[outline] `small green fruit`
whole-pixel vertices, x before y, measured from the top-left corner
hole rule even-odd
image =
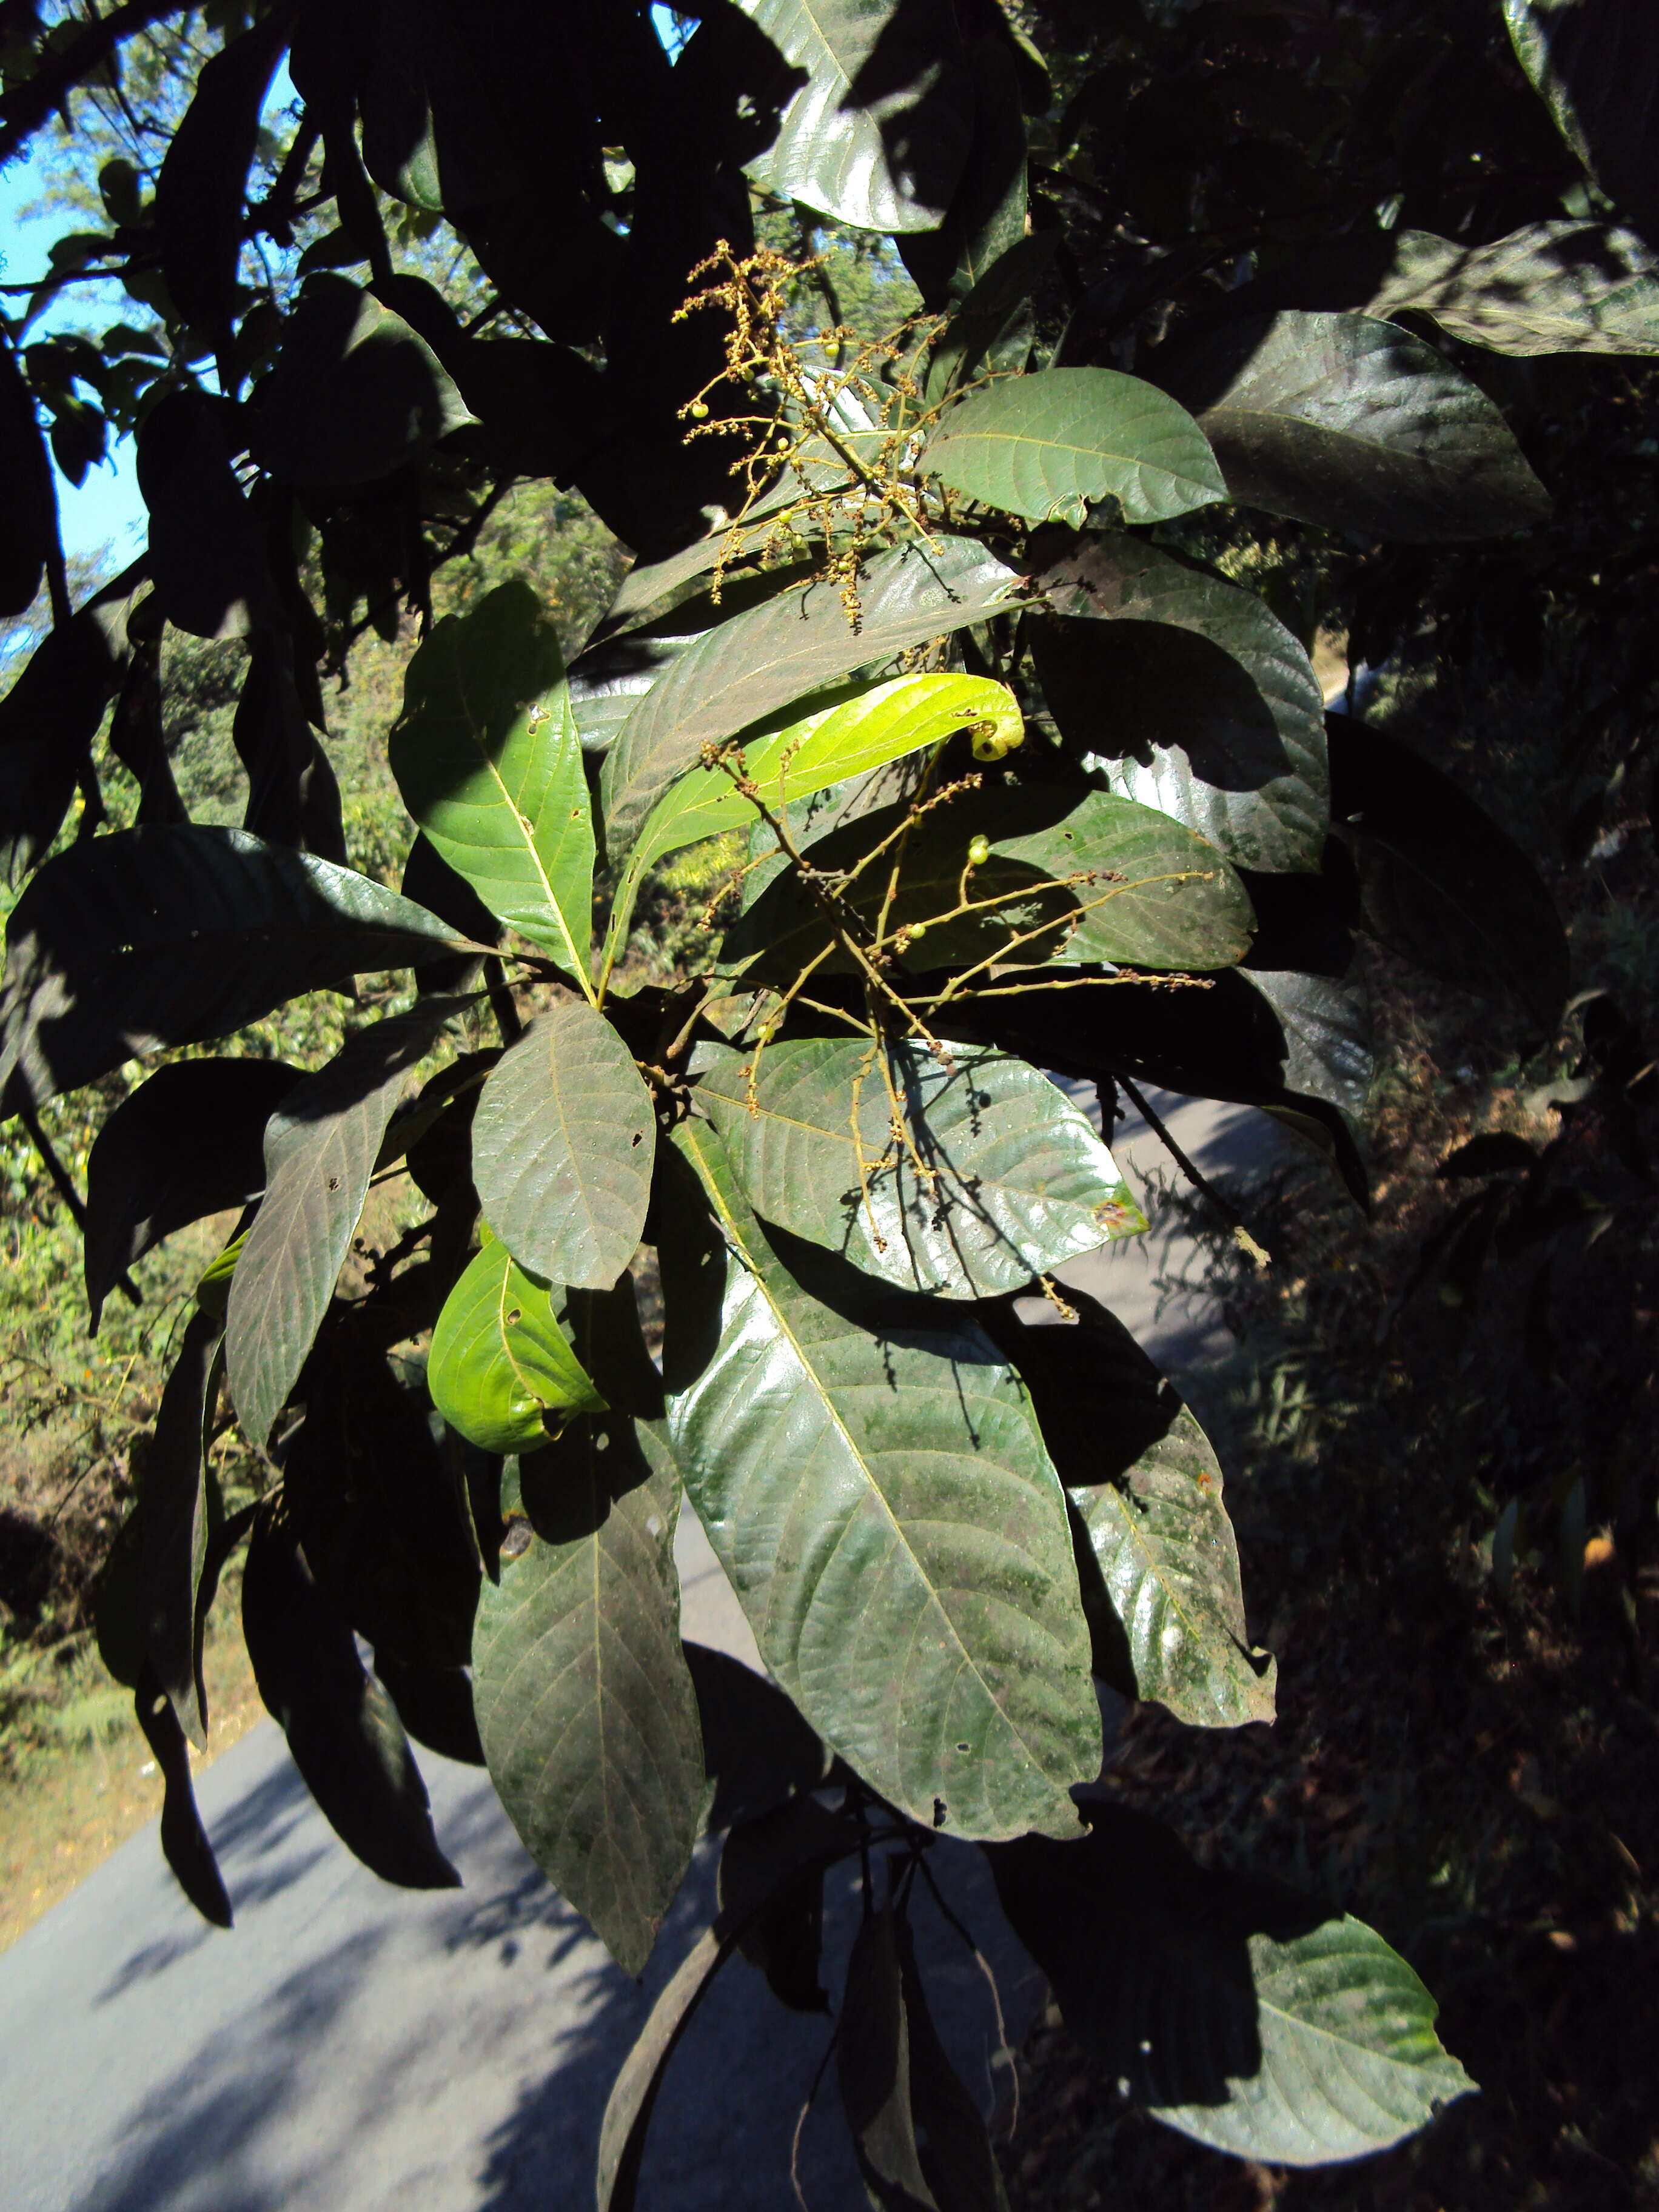
[[[975,867],[984,865],[990,856],[990,848],[988,837],[981,833],[972,837],[968,848],[968,860],[970,866]]]

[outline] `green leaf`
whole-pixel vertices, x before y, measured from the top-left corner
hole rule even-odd
[[[678,1127],[664,1191],[671,1441],[690,1498],[751,1624],[766,1664],[803,1715],[872,1787],[922,1824],[969,1837],[1074,1832],[1069,1787],[1097,1771],[1099,1735],[1063,1498],[1020,1389],[973,1324],[922,1305],[922,1322],[874,1334],[805,1291],[746,1206],[715,1133],[696,1119]]]
[[[84,1241],[86,1284],[94,1330],[111,1288],[134,1261],[180,1227],[252,1200],[264,1189],[264,1132],[268,1119],[301,1079],[301,1071],[284,1062],[252,1058],[190,1060],[162,1066],[123,1100],[106,1119],[88,1157]]]
[[[936,228],[947,209],[969,148],[973,93],[963,62],[954,11],[944,0],[741,0],[746,14],[791,66],[787,82],[793,88],[773,143],[747,167],[754,182],[785,199],[797,201],[855,229],[898,234]]]
[[[1516,995],[1540,1029],[1553,1030],[1570,985],[1570,948],[1553,898],[1531,862],[1462,788],[1401,742],[1349,718],[1333,715],[1330,722],[1334,823],[1355,857],[1364,927],[1389,947],[1446,981],[1485,993],[1507,988]]]
[[[823,1911],[823,1869],[811,1865],[784,1881],[778,1881],[780,1846],[787,1851],[798,1816],[795,1802],[789,1802],[732,1828],[720,1851],[716,1898],[720,1914],[748,1923],[739,1945],[745,1960],[763,1972],[774,1996],[790,2010],[826,2014],[830,2005],[819,1981]]]
[[[1654,184],[1653,156],[1656,123],[1656,85],[1659,85],[1659,25],[1648,8],[1623,5],[1620,0],[1504,0],[1504,15],[1517,57],[1565,139],[1606,194],[1651,235],[1659,221],[1659,191]]]
[[[623,856],[655,803],[677,777],[697,763],[706,743],[720,743],[866,667],[878,666],[908,648],[978,622],[1017,596],[1019,579],[973,540],[950,537],[931,546],[914,543],[875,557],[860,586],[860,621],[851,627],[837,592],[819,581],[789,591],[718,625],[682,655],[629,714],[604,764],[603,787],[608,847],[614,860]]]
[[[915,675],[896,678],[755,738],[743,747],[742,774],[775,814],[801,797],[939,744],[962,727],[982,724],[1018,743],[1024,734],[1018,704],[1006,687],[988,679],[956,675]],[[703,762],[679,779],[654,806],[629,856],[606,934],[606,972],[624,944],[638,887],[648,868],[675,850],[727,829],[757,822],[756,803],[743,793],[724,767]]]
[[[923,388],[924,404],[930,408],[940,404],[952,389],[970,377],[988,355],[997,368],[1017,368],[1018,362],[1004,356],[1017,349],[1005,343],[1011,329],[1026,332],[1017,350],[1029,345],[1028,297],[1046,274],[1060,241],[1058,233],[1042,232],[1019,235],[996,259],[957,307],[929,350]]]
[[[517,1832],[564,1898],[587,1918],[627,1973],[639,1975],[687,1869],[700,1824],[704,1773],[695,1695],[681,1650],[673,1540],[680,1504],[678,1479],[643,1452],[631,1420],[585,1415],[546,1449],[520,1462],[504,1484],[501,1582],[483,1589],[473,1653],[476,1709],[489,1772]]]
[[[1495,404],[1425,343],[1390,324],[1363,315],[1286,312],[1231,323],[1172,364],[1168,380],[1198,417],[1225,475],[1227,497],[1350,535],[1416,542],[1453,542],[1516,531],[1547,520],[1550,501]]]
[[[395,1709],[382,1686],[364,1672],[350,1628],[327,1606],[312,1575],[279,1499],[263,1504],[250,1540],[242,1590],[242,1627],[260,1698],[287,1735],[290,1752],[313,1797],[335,1832],[360,1861],[385,1881],[410,1888],[453,1888],[460,1880],[436,1844],[427,1793]]]
[[[1198,1866],[1163,1824],[1118,1808],[1094,1807],[1091,1835],[1065,1846],[1030,1838],[990,1854],[1000,1898],[1015,1930],[1049,1979],[1068,2028],[1099,2054],[1102,2073],[1168,2124],[1213,2147],[1268,2164],[1311,2165],[1365,2155],[1401,2140],[1474,2085],[1435,2037],[1435,2002],[1411,1967],[1366,1925],[1273,1884]]]
[[[889,931],[922,923],[927,934],[907,950],[906,963],[915,969],[971,963],[1003,953],[1017,936],[1042,931],[1006,955],[1022,961],[1108,962],[1153,969],[1215,969],[1233,963],[1247,951],[1254,915],[1241,880],[1216,850],[1165,814],[1114,796],[1065,787],[991,785],[940,806],[915,826],[904,847],[902,874],[885,922]],[[752,903],[723,939],[722,965],[744,965],[748,978],[793,976],[828,943],[829,927],[822,908],[792,871],[781,867],[769,882],[763,867],[751,872]],[[816,868],[847,869],[903,820],[902,807],[857,817],[805,845]],[[876,866],[844,890],[846,903],[873,929],[886,896],[887,870]],[[965,896],[979,910],[945,920],[963,901],[963,872],[973,838],[983,836],[990,855],[969,878]],[[846,973],[854,963],[839,947],[825,957],[820,974]]]
[[[290,483],[332,488],[356,486],[383,477],[444,435],[476,420],[433,349],[408,323],[343,276],[326,272],[309,278],[286,327],[275,366],[258,386],[254,451],[262,465]]]
[[[278,10],[228,41],[199,70],[193,94],[167,145],[156,182],[152,215],[162,276],[182,321],[222,327],[227,339],[236,302],[240,258],[247,234],[244,210],[250,169],[259,142],[261,110],[293,27],[289,15]]]
[[[138,1604],[144,1651],[160,1689],[169,1699],[186,1735],[199,1749],[206,1747],[205,1719],[200,1676],[198,1601],[208,1540],[207,1442],[218,1394],[222,1321],[198,1311],[191,1317],[163,1392],[145,1469],[141,1519]]]
[[[632,1258],[643,1232],[655,1147],[655,1121],[649,1093],[624,1042],[605,1018],[581,1002],[566,1000],[537,1018],[493,1070],[481,1092],[473,1123],[473,1174],[486,1219],[520,1266],[549,1282],[597,1290],[609,1289]]]
[[[135,1692],[135,1713],[163,1778],[164,1799],[159,1835],[165,1859],[192,1905],[210,1924],[228,1929],[234,1923],[232,1908],[195,1800],[189,1753],[185,1735],[173,1704],[161,1687],[152,1669],[145,1665]]]
[[[437,853],[473,888],[493,913],[547,951],[585,988],[595,843],[592,811],[556,628],[528,585],[514,580],[487,594],[470,612],[442,618],[408,664],[403,711],[388,742],[391,765],[407,807]]]
[[[1023,1286],[1041,1272],[1146,1225],[1116,1166],[1085,1115],[1041,1073],[994,1048],[954,1045],[945,1064],[909,1042],[890,1047],[890,1094],[873,1044],[839,1038],[781,1040],[746,1059],[724,1047],[703,1047],[696,1100],[712,1119],[743,1195],[766,1219],[841,1254],[864,1270],[902,1288],[972,1299]],[[894,1095],[902,1102],[908,1144],[902,1150],[891,1133]]]
[[[12,1111],[21,1097],[40,1103],[159,1047],[210,1041],[245,1026],[293,997],[366,971],[426,961],[455,951],[454,935],[432,915],[354,872],[227,830],[156,825],[87,840],[46,864],[21,896],[8,923],[5,975],[0,988],[0,1091]]]
[[[434,1403],[450,1425],[482,1449],[503,1454],[534,1450],[574,1413],[605,1411],[606,1404],[581,1366],[559,1325],[547,1286],[521,1271],[504,1244],[491,1237],[450,1291],[434,1332],[427,1376]]]
[[[266,1189],[232,1277],[227,1315],[227,1363],[232,1395],[245,1431],[257,1449],[263,1449],[301,1370],[331,1296],[359,1218],[386,1129],[410,1072],[431,1048],[437,1032],[465,1001],[432,1000],[354,1035],[325,1067],[294,1087],[266,1127]]]
[[[1004,380],[969,395],[947,410],[921,454],[917,467],[969,496],[1036,522],[1060,520],[1080,527],[1090,503],[1114,498],[1126,522],[1141,524],[1167,519],[1226,497],[1226,487],[1202,432],[1182,407],[1155,386],[1116,371],[1096,368],[1060,368]]]
[[[1121,793],[1186,823],[1240,865],[1262,870],[1316,869],[1329,817],[1324,715],[1321,688],[1301,644],[1255,595],[1141,541],[1118,533],[1091,533],[1081,539],[1039,541],[1031,556],[1054,614],[1032,626],[1033,654],[1049,709],[1066,740],[1092,755]]]
[[[137,475],[149,516],[149,558],[159,606],[169,622],[191,634],[212,640],[246,635],[252,627],[270,625],[276,615],[259,524],[232,470],[231,431],[221,403],[199,391],[168,392],[146,414],[137,438]]]
[[[1065,1294],[1079,1319],[1066,1325],[1051,1306],[1028,1300],[988,1316],[987,1327],[1030,1389],[1045,1443],[1087,1532],[1098,1579],[1085,1578],[1085,1602],[1096,1632],[1096,1670],[1127,1694],[1159,1703],[1189,1726],[1233,1727],[1274,1717],[1274,1662],[1249,1644],[1237,1544],[1223,1503],[1222,1469],[1204,1431],[1121,1322],[1094,1299],[1069,1287]]]

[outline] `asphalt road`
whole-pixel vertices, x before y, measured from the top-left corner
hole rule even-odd
[[[465,1879],[461,1892],[415,1894],[385,1887],[343,1852],[313,1809],[274,1726],[264,1723],[200,1775],[198,1791],[237,1913],[230,1935],[201,1924],[171,1884],[152,1824],[0,1957],[0,2207],[6,2212],[556,2212],[589,2203],[599,2121],[611,2081],[656,1995],[708,1917],[714,1860],[703,1852],[641,1985],[629,1982],[534,1869],[480,1773],[422,1753],[441,1844]],[[788,2142],[826,2045],[826,2023],[781,2011],[741,1960],[732,1962],[702,2007],[670,2067],[641,2182],[643,2212],[778,2212],[791,2203]],[[1103,1298],[1178,1379],[1201,1368],[1230,1342],[1197,1276],[1196,1255],[1158,1202],[1172,1176],[1152,1133],[1134,1122],[1121,1127],[1115,1150],[1154,1226],[1064,1271],[1067,1279]],[[998,2063],[994,2015],[984,1976],[926,1900],[917,1920],[924,1972],[959,2071],[989,2104]],[[1041,1987],[1001,1921],[978,1854],[959,1844],[937,1854],[947,1893],[992,1964],[1012,2033],[1029,2024]],[[1260,1114],[1153,1096],[1201,1172],[1230,1178],[1264,1164],[1278,1134]],[[685,1633],[755,1662],[748,1627],[695,1522],[680,1529]],[[832,2072],[801,2136],[800,2182],[811,2212],[861,2212],[866,2203],[840,2132]],[[850,1887],[830,1900],[830,1972],[849,1942],[856,1911]]]

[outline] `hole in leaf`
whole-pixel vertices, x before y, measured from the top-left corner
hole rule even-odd
[[[331,1175],[326,1178],[326,1188],[330,1192],[337,1191],[340,1187],[340,1179],[338,1176]]]
[[[947,1809],[945,1802],[942,1798],[936,1796],[933,1801],[933,1826],[935,1830],[942,1828],[945,1823],[947,1816]]]
[[[643,1133],[636,1130],[633,1134],[631,1139],[631,1147],[637,1148],[643,1140]]]
[[[520,1515],[513,1515],[507,1519],[501,1541],[500,1554],[503,1561],[515,1561],[527,1552],[533,1539],[533,1533],[527,1519]]]
[[[521,1310],[515,1307],[507,1312],[504,1317],[506,1325],[510,1326],[517,1324],[521,1320]]]

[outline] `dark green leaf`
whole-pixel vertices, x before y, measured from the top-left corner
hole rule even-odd
[[[1551,894],[1528,858],[1459,786],[1407,745],[1363,723],[1334,714],[1330,719],[1334,820],[1352,854],[1358,874],[1364,926],[1381,940],[1434,975],[1468,989],[1513,991],[1540,1029],[1552,1030],[1559,1018],[1570,982],[1570,948]]]
[[[1113,499],[1127,523],[1151,523],[1226,497],[1227,488],[1201,430],[1182,406],[1153,385],[1113,370],[1097,368],[1060,368],[1003,380],[968,395],[946,412],[921,453],[917,467],[969,496],[1037,523],[1054,520],[1082,526],[1090,504]]]
[[[962,15],[973,87],[973,137],[960,184],[939,230],[901,235],[895,243],[930,313],[964,301],[1004,257],[1026,240],[1028,222],[1027,136],[1023,109],[1030,50],[1013,32],[999,8]],[[1023,367],[1024,348],[1013,345],[1004,366]]]
[[[3,543],[0,544],[0,616],[21,615],[29,608],[40,586],[57,522],[51,470],[33,398],[9,347],[0,347],[0,509],[8,517]]]
[[[1070,542],[1051,538],[1032,549],[1054,616],[1033,627],[1033,650],[1048,704],[1066,738],[1094,757],[1122,794],[1183,822],[1243,866],[1270,871],[1316,867],[1328,823],[1328,784],[1322,696],[1305,651],[1257,596],[1138,539],[1103,532]]]
[[[392,1698],[405,1729],[415,1741],[456,1762],[483,1767],[485,1760],[474,1711],[471,1681],[465,1668],[426,1667],[405,1663],[376,1650],[374,1670]]]
[[[861,620],[856,630],[849,625],[838,593],[820,583],[790,591],[719,625],[679,658],[629,715],[605,761],[603,775],[607,839],[612,859],[621,858],[662,792],[699,759],[704,743],[722,741],[865,666],[879,665],[907,648],[983,619],[1017,592],[1017,577],[974,541],[951,537],[933,550],[915,544],[875,557],[860,589]]]
[[[647,1459],[627,1418],[584,1415],[542,1453],[520,1462],[504,1487],[501,1583],[483,1588],[474,1645],[474,1686],[478,1723],[491,1776],[519,1834],[562,1895],[591,1922],[626,1972],[639,1975],[688,1866],[698,1828],[703,1781],[696,1699],[680,1649],[673,1537],[680,1504],[678,1479]]]
[[[873,1044],[838,1037],[776,1041],[750,1058],[716,1045],[703,1048],[696,1098],[713,1121],[742,1194],[763,1218],[843,1255],[861,1268],[902,1288],[972,1299],[1012,1289],[1109,1239],[1146,1228],[1117,1168],[1085,1116],[1040,1072],[997,1050],[957,1047],[944,1062],[908,1042],[890,1046],[885,1077]],[[908,1143],[893,1136],[894,1097],[902,1103]]]
[[[689,1642],[684,1647],[697,1701],[706,1773],[713,1795],[704,1823],[712,1832],[759,1818],[786,1801],[823,1784],[830,1770],[830,1755],[822,1741],[775,1685],[727,1654]]]
[[[912,2100],[907,2013],[891,1903],[863,1920],[849,1956],[836,2050],[843,2109],[866,2191],[884,2212],[938,2212],[937,2200],[923,2172]]]
[[[720,1912],[745,1928],[738,1944],[746,1960],[763,1972],[774,1995],[789,2009],[807,2013],[827,2013],[830,2005],[818,1979],[823,1929],[823,1868],[811,1864],[779,1878],[779,1862],[793,1844],[798,1818],[794,1805],[789,1804],[732,1826],[720,1853],[717,1895]]]
[[[249,1440],[262,1449],[297,1378],[328,1304],[356,1224],[387,1124],[413,1067],[429,1050],[439,1030],[464,1002],[434,999],[357,1032],[324,1068],[295,1085],[269,1122],[265,1138],[266,1191],[234,1270],[228,1308],[227,1362],[232,1396]]]
[[[799,86],[784,111],[775,140],[749,167],[750,175],[764,188],[858,229],[897,234],[937,228],[950,204],[970,143],[972,96],[952,9],[943,0],[745,0],[745,11],[790,65],[789,82]]]
[[[12,1109],[20,1096],[41,1103],[159,1047],[210,1041],[233,1032],[294,996],[363,972],[427,960],[454,950],[453,935],[430,914],[354,872],[226,830],[155,825],[85,842],[50,861],[27,887],[9,920],[4,983],[0,988],[0,1093]]]
[[[170,1700],[185,1735],[199,1748],[205,1748],[205,1721],[201,1692],[198,1599],[208,1539],[206,1445],[218,1393],[222,1322],[199,1310],[190,1319],[162,1395],[143,1479],[138,1599],[144,1651],[158,1686]]]
[[[605,1018],[580,1001],[568,999],[537,1019],[495,1068],[483,1088],[474,1121],[474,1174],[485,1217],[520,1266],[546,1281],[595,1290],[610,1288],[630,1261],[642,1234],[655,1146],[655,1122],[649,1094],[623,1042]]]
[[[988,355],[995,367],[1018,368],[1017,361],[1004,358],[1004,343],[1010,329],[1027,327],[1026,305],[1030,293],[1045,276],[1059,241],[1055,232],[1021,234],[999,256],[957,306],[930,349],[924,383],[923,400],[929,407],[938,405],[952,388],[969,379]]]
[[[1301,2166],[1364,2155],[1399,2141],[1474,2085],[1434,2036],[1435,2002],[1411,1968],[1367,1926],[1279,1886],[1196,1865],[1169,1829],[1139,1814],[1099,1806],[1088,1838],[1063,1846],[1030,1838],[989,1854],[1005,1911],[1052,1984],[1068,2027],[1099,2053],[1103,2072],[1173,2127],[1241,2157]]]
[[[1029,1300],[988,1316],[988,1328],[1030,1389],[1045,1443],[1087,1531],[1097,1578],[1085,1580],[1085,1601],[1096,1632],[1097,1670],[1128,1694],[1161,1703],[1188,1726],[1237,1726],[1274,1716],[1274,1662],[1249,1647],[1235,1538],[1224,1506],[1222,1470],[1203,1430],[1120,1322],[1093,1298],[1068,1287],[1066,1296],[1079,1318],[1067,1326],[1049,1306]]]
[[[161,1067],[108,1115],[88,1158],[84,1238],[86,1284],[94,1329],[112,1285],[142,1255],[179,1227],[250,1201],[264,1189],[264,1130],[269,1117],[300,1079],[300,1071],[279,1061],[245,1058],[182,1061]]]
[[[983,2115],[948,2061],[926,2002],[909,1921],[902,1918],[896,1927],[908,2051],[911,2109],[921,2136],[921,2164],[939,2205],[955,2212],[1008,2212],[1006,2191]]]
[[[164,1780],[164,1800],[160,1827],[163,1856],[191,1903],[210,1924],[228,1929],[233,1924],[232,1908],[195,1801],[187,1744],[173,1705],[147,1666],[135,1692],[135,1713]]]
[[[320,858],[344,864],[345,852],[340,794],[331,768],[301,697],[293,641],[286,633],[263,629],[253,635],[246,677],[233,726],[233,741],[248,775],[249,794],[243,827],[272,844],[303,846]]]
[[[590,934],[594,835],[591,805],[555,626],[527,585],[516,581],[500,586],[465,614],[444,617],[408,665],[402,714],[390,739],[390,763],[406,805],[438,854],[469,883],[491,912],[550,952],[574,979],[585,979]]]
[[[689,1493],[755,1631],[765,1663],[810,1723],[877,1790],[919,1820],[971,1836],[1073,1828],[1068,1787],[1096,1772],[1099,1732],[1062,1494],[1019,1387],[966,1318],[921,1305],[933,1327],[871,1333],[803,1291],[749,1212],[713,1131],[695,1119],[678,1129],[664,1191],[671,1438]]]
[[[437,1319],[428,1366],[428,1382],[434,1403],[450,1425],[478,1448],[498,1454],[535,1450],[574,1413],[604,1412],[608,1407],[572,1350],[558,1322],[548,1287],[518,1268],[504,1243],[491,1237],[457,1281]]]
[[[1606,193],[1652,238],[1659,229],[1659,191],[1656,187],[1652,152],[1659,126],[1659,23],[1647,7],[1623,5],[1621,0],[1504,0],[1504,12],[1516,54],[1569,145]]]
[[[142,1536],[142,1508],[137,1504],[115,1530],[94,1588],[94,1632],[100,1658],[114,1680],[128,1688],[136,1688],[145,1663],[138,1597]]]
[[[239,263],[246,232],[244,208],[248,174],[257,149],[262,106],[292,27],[293,9],[279,6],[215,54],[201,70],[191,100],[171,138],[156,183],[153,215],[163,276],[182,319],[211,325],[231,315],[236,303]]]
[[[310,279],[288,324],[275,368],[256,389],[259,407],[254,444],[257,459],[276,475],[305,485],[350,486],[382,477],[442,435],[475,420],[431,348],[410,325],[343,276],[326,273]]]
[[[1511,1131],[1493,1131],[1481,1133],[1454,1148],[1442,1161],[1436,1173],[1442,1179],[1462,1179],[1518,1172],[1530,1172],[1538,1164],[1538,1154],[1528,1141]]]
[[[1352,535],[1418,542],[1457,541],[1520,530],[1547,520],[1550,501],[1493,402],[1421,341],[1389,323],[1364,316],[1287,312],[1231,324],[1171,364],[1165,380],[1192,410],[1216,451],[1232,500]]]
[[[255,1524],[248,1551],[242,1594],[242,1626],[260,1698],[287,1735],[290,1751],[312,1796],[336,1832],[361,1862],[386,1881],[413,1889],[459,1887],[459,1877],[443,1855],[434,1835],[428,1796],[392,1700],[361,1665],[351,1630],[325,1603],[280,1504],[267,1503]]]

